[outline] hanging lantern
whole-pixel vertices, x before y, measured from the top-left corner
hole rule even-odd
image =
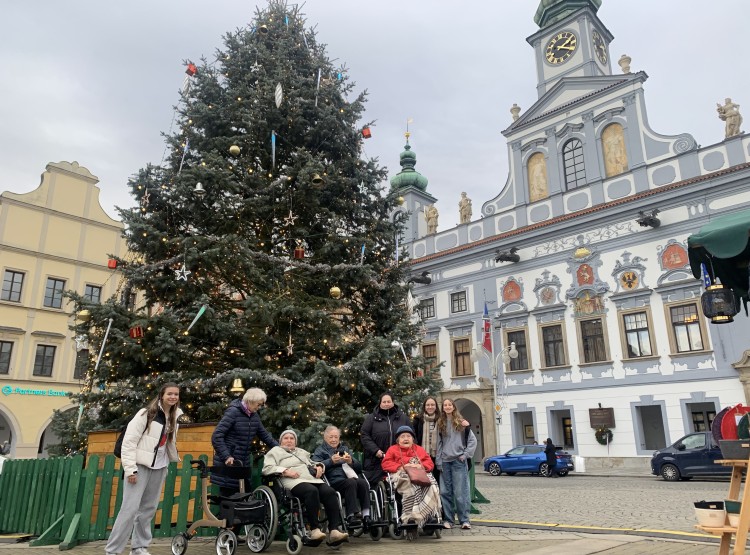
[[[197,68],[195,64],[191,63],[190,62],[187,66],[185,73],[189,76],[194,76],[197,72]]]
[[[362,136],[366,139],[368,139],[372,137],[371,131],[369,127],[364,127],[362,130]]]
[[[232,387],[230,388],[230,392],[233,393],[242,393],[245,391],[242,382],[241,378],[235,378],[233,381]]]
[[[138,325],[137,325],[130,328],[129,333],[130,338],[136,339],[143,338],[144,334],[144,332],[142,326]]]
[[[293,253],[294,259],[304,259],[304,254],[305,252],[303,247],[296,247]]]
[[[713,324],[733,323],[733,316],[738,313],[738,308],[735,296],[732,290],[724,286],[719,282],[706,288],[706,290],[701,296],[701,303],[703,312],[706,317],[710,319]]]
[[[337,299],[341,297],[341,291],[339,287],[338,286],[334,286],[330,288],[329,292],[331,297],[335,299]]]
[[[116,269],[117,267],[117,260],[115,259],[110,258],[109,260],[108,258],[107,267],[110,269]]]

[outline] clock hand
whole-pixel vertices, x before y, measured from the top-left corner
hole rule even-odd
[[[574,46],[570,46],[561,45],[556,47],[557,50],[563,49],[568,50],[575,50],[575,48]]]

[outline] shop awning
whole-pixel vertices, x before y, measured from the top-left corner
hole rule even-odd
[[[693,275],[697,278],[701,279],[701,264],[705,264],[707,270],[712,279],[718,277],[724,285],[732,289],[737,297],[743,299],[747,313],[747,304],[750,299],[748,295],[750,276],[748,269],[750,262],[750,210],[744,210],[715,218],[701,228],[699,232],[688,237],[688,253]]]

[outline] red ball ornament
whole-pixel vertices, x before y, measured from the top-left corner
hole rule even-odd
[[[371,138],[372,135],[369,127],[364,127],[362,130],[362,136],[366,139]]]
[[[129,333],[130,338],[136,339],[141,338],[143,338],[144,334],[144,332],[142,326],[134,326],[130,328]]]
[[[190,62],[187,66],[185,73],[189,76],[194,76],[197,72],[197,68],[195,64],[191,63]]]

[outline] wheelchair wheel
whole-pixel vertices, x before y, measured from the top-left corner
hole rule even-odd
[[[364,526],[360,526],[353,529],[350,534],[353,537],[358,537],[362,536],[364,532]]]
[[[384,531],[383,527],[378,526],[374,526],[370,528],[369,533],[370,536],[373,541],[378,541],[383,537]]]
[[[398,524],[394,522],[389,522],[388,529],[389,535],[392,539],[396,540],[403,539],[405,535],[405,530],[401,528]]]
[[[269,540],[269,535],[264,525],[249,525],[245,527],[247,547],[254,553],[259,553],[266,549],[266,546],[271,544],[272,539]]]
[[[220,529],[215,542],[215,547],[217,555],[234,555],[237,545],[237,538],[234,532],[229,529]]]
[[[180,533],[172,538],[171,545],[171,551],[173,555],[183,555],[186,553],[188,544],[188,536],[184,533]]]
[[[251,537],[250,532],[254,529],[259,526],[252,526],[247,535],[247,539],[248,547],[254,552],[260,552],[268,548],[276,536],[279,520],[278,516],[279,512],[278,504],[275,496],[269,487],[261,485],[253,491],[253,498],[263,501],[266,507],[266,513],[265,520],[261,528],[264,528],[265,536],[263,547],[257,551],[250,545]]]
[[[296,535],[292,535],[287,538],[286,544],[286,548],[289,555],[299,555],[302,549],[303,545],[301,536]]]
[[[437,539],[441,539],[442,535],[442,531],[439,529],[435,529],[434,532],[434,537]]]

